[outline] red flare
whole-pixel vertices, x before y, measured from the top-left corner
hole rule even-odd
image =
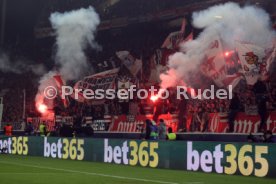
[[[158,96],[156,94],[155,96],[151,96],[150,99],[152,102],[156,102],[158,100]]]
[[[43,114],[45,114],[46,113],[48,109],[46,105],[44,104],[39,104],[38,107],[38,111]]]

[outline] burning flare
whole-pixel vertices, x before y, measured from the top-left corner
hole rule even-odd
[[[42,104],[38,104],[38,111],[43,114],[47,113],[48,107],[44,104],[40,103]]]

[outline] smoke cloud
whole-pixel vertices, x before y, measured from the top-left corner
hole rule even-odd
[[[74,10],[69,12],[61,13],[56,12],[51,14],[50,19],[52,26],[55,31],[57,51],[56,50],[55,64],[56,66],[55,71],[51,71],[42,77],[36,97],[36,104],[37,110],[41,104],[45,104],[44,89],[48,86],[56,86],[55,82],[52,77],[55,75],[60,75],[65,81],[72,80],[76,80],[84,76],[88,71],[94,70],[89,64],[85,55],[85,50],[89,46],[95,49],[100,49],[100,47],[95,41],[95,34],[98,26],[100,22],[99,16],[92,7],[86,9],[82,8],[78,10]],[[48,108],[52,108],[53,102],[46,104]]]
[[[30,62],[24,61],[23,60],[11,61],[8,55],[4,53],[0,53],[0,71],[4,73],[13,73],[20,74],[30,72],[34,73],[34,74],[39,76],[44,74],[46,71],[44,65],[40,64],[30,64]]]
[[[85,55],[84,51],[87,47],[89,45],[95,49],[99,49],[99,45],[94,41],[96,29],[100,22],[99,16],[92,7],[88,7],[90,8],[84,9],[84,8],[63,13],[55,13],[51,14],[50,19],[53,29],[55,30],[56,36],[57,51],[56,56],[56,63],[59,67],[59,71],[65,80],[74,80],[78,79],[90,68]]]
[[[233,50],[235,49],[235,40],[254,44],[266,48],[272,47],[273,41],[275,38],[276,33],[273,31],[269,15],[262,9],[255,6],[248,6],[242,7],[235,3],[227,3],[211,7],[205,10],[193,13],[192,18],[192,23],[194,27],[204,29],[201,33],[195,40],[189,41],[181,45],[180,52],[176,53],[169,58],[168,66],[169,68],[168,72],[160,75],[161,83],[161,87],[164,88],[172,87],[184,81],[189,84],[189,73],[198,71],[199,66],[202,62],[208,51],[208,45],[218,37],[220,36],[224,49]]]

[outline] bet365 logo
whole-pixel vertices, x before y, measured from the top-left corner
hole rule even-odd
[[[158,166],[159,158],[158,154],[155,149],[158,149],[158,142],[153,142],[143,141],[139,143],[140,142],[134,141],[126,141],[121,145],[123,146],[116,146],[112,147],[109,143],[108,139],[104,139],[104,162],[108,163],[112,163],[113,162],[117,164],[132,165],[132,166],[139,165],[143,166],[144,167],[148,166],[153,168]]]
[[[238,149],[234,144],[227,144],[223,145],[219,144],[215,146],[214,150],[204,150],[200,153],[201,152],[193,147],[193,142],[187,142],[187,170],[196,171],[201,170],[205,172],[212,172],[230,174],[234,174],[239,173],[245,176],[253,175],[259,177],[263,177],[267,175],[269,168],[269,163],[265,157],[268,153],[268,146],[260,145],[255,145],[247,144],[242,146]],[[224,159],[225,163],[222,163]]]
[[[46,136],[44,139],[44,157],[49,157],[63,159],[79,160],[83,160],[84,158],[84,150],[83,146],[84,144],[84,140],[82,139],[66,139],[68,138],[59,139],[55,142],[48,142],[48,140]]]
[[[3,150],[4,153],[11,154],[24,155],[28,155],[29,150],[28,145],[28,137],[24,137],[20,136],[19,137],[15,137],[9,138],[5,140],[0,140],[0,149]]]

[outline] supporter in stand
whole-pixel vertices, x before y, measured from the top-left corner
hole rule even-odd
[[[199,108],[198,117],[200,121],[200,131],[203,132],[208,131],[209,116],[205,109],[206,108],[201,107]]]
[[[47,130],[45,122],[41,122],[41,124],[39,126],[39,130],[40,136],[46,136],[47,134]]]
[[[151,128],[151,124],[152,124],[150,120],[148,119],[146,119],[146,127],[145,138],[146,140],[150,139]]]
[[[179,112],[178,113],[179,129],[178,131],[180,132],[184,132],[188,131],[186,129],[187,113],[189,111],[189,107],[187,106],[189,106],[186,99],[182,98],[180,101],[180,103],[178,105]]]
[[[177,137],[175,133],[174,134],[171,127],[168,128],[168,133],[166,137],[166,139],[172,141],[172,140],[176,140],[176,136]]]
[[[166,125],[163,119],[160,119],[159,122],[158,130],[159,132],[159,139],[161,140],[165,140],[166,138],[166,133],[167,129],[166,131]]]
[[[25,135],[30,135],[28,136],[33,135],[34,135],[34,128],[31,122],[27,122],[27,124],[25,128]]]
[[[254,94],[255,92],[257,106],[258,108],[258,113],[260,117],[261,121],[259,129],[259,131],[263,131],[265,127],[267,115],[267,104],[266,104],[268,100],[267,95],[267,87],[265,83],[259,78],[257,82],[254,84],[253,89]]]
[[[7,136],[12,136],[13,127],[12,126],[10,123],[6,123],[8,124],[4,126],[4,134]]]
[[[276,108],[276,88],[273,88],[271,91],[271,104],[274,111]]]
[[[60,136],[65,137],[73,137],[73,135],[74,131],[72,126],[65,123],[63,123],[62,127],[60,129]]]
[[[228,121],[228,125],[229,127],[228,132],[233,132],[234,130],[234,121],[238,112],[239,112],[240,106],[240,101],[239,97],[237,93],[234,93],[233,96],[232,100],[231,100],[229,108]]]
[[[190,126],[190,131],[195,132],[199,132],[201,129],[202,119],[203,115],[202,111],[202,107],[197,107],[196,109],[195,107],[192,113],[192,118]]]
[[[264,135],[264,142],[269,143],[276,143],[276,138],[274,135],[273,137],[272,131],[269,130],[265,132]]]
[[[130,115],[134,115],[135,116],[139,114],[139,108],[138,104],[136,100],[134,100],[130,102],[129,107],[129,113]]]
[[[86,127],[85,125],[84,130],[85,136],[90,137],[94,135],[94,130],[91,126],[90,124],[86,124]]]
[[[155,121],[152,120],[151,122],[150,131],[150,139],[153,140],[157,140],[158,138],[158,128]]]
[[[259,142],[258,138],[257,138],[253,135],[251,133],[247,136],[247,140],[249,143],[258,142]]]

